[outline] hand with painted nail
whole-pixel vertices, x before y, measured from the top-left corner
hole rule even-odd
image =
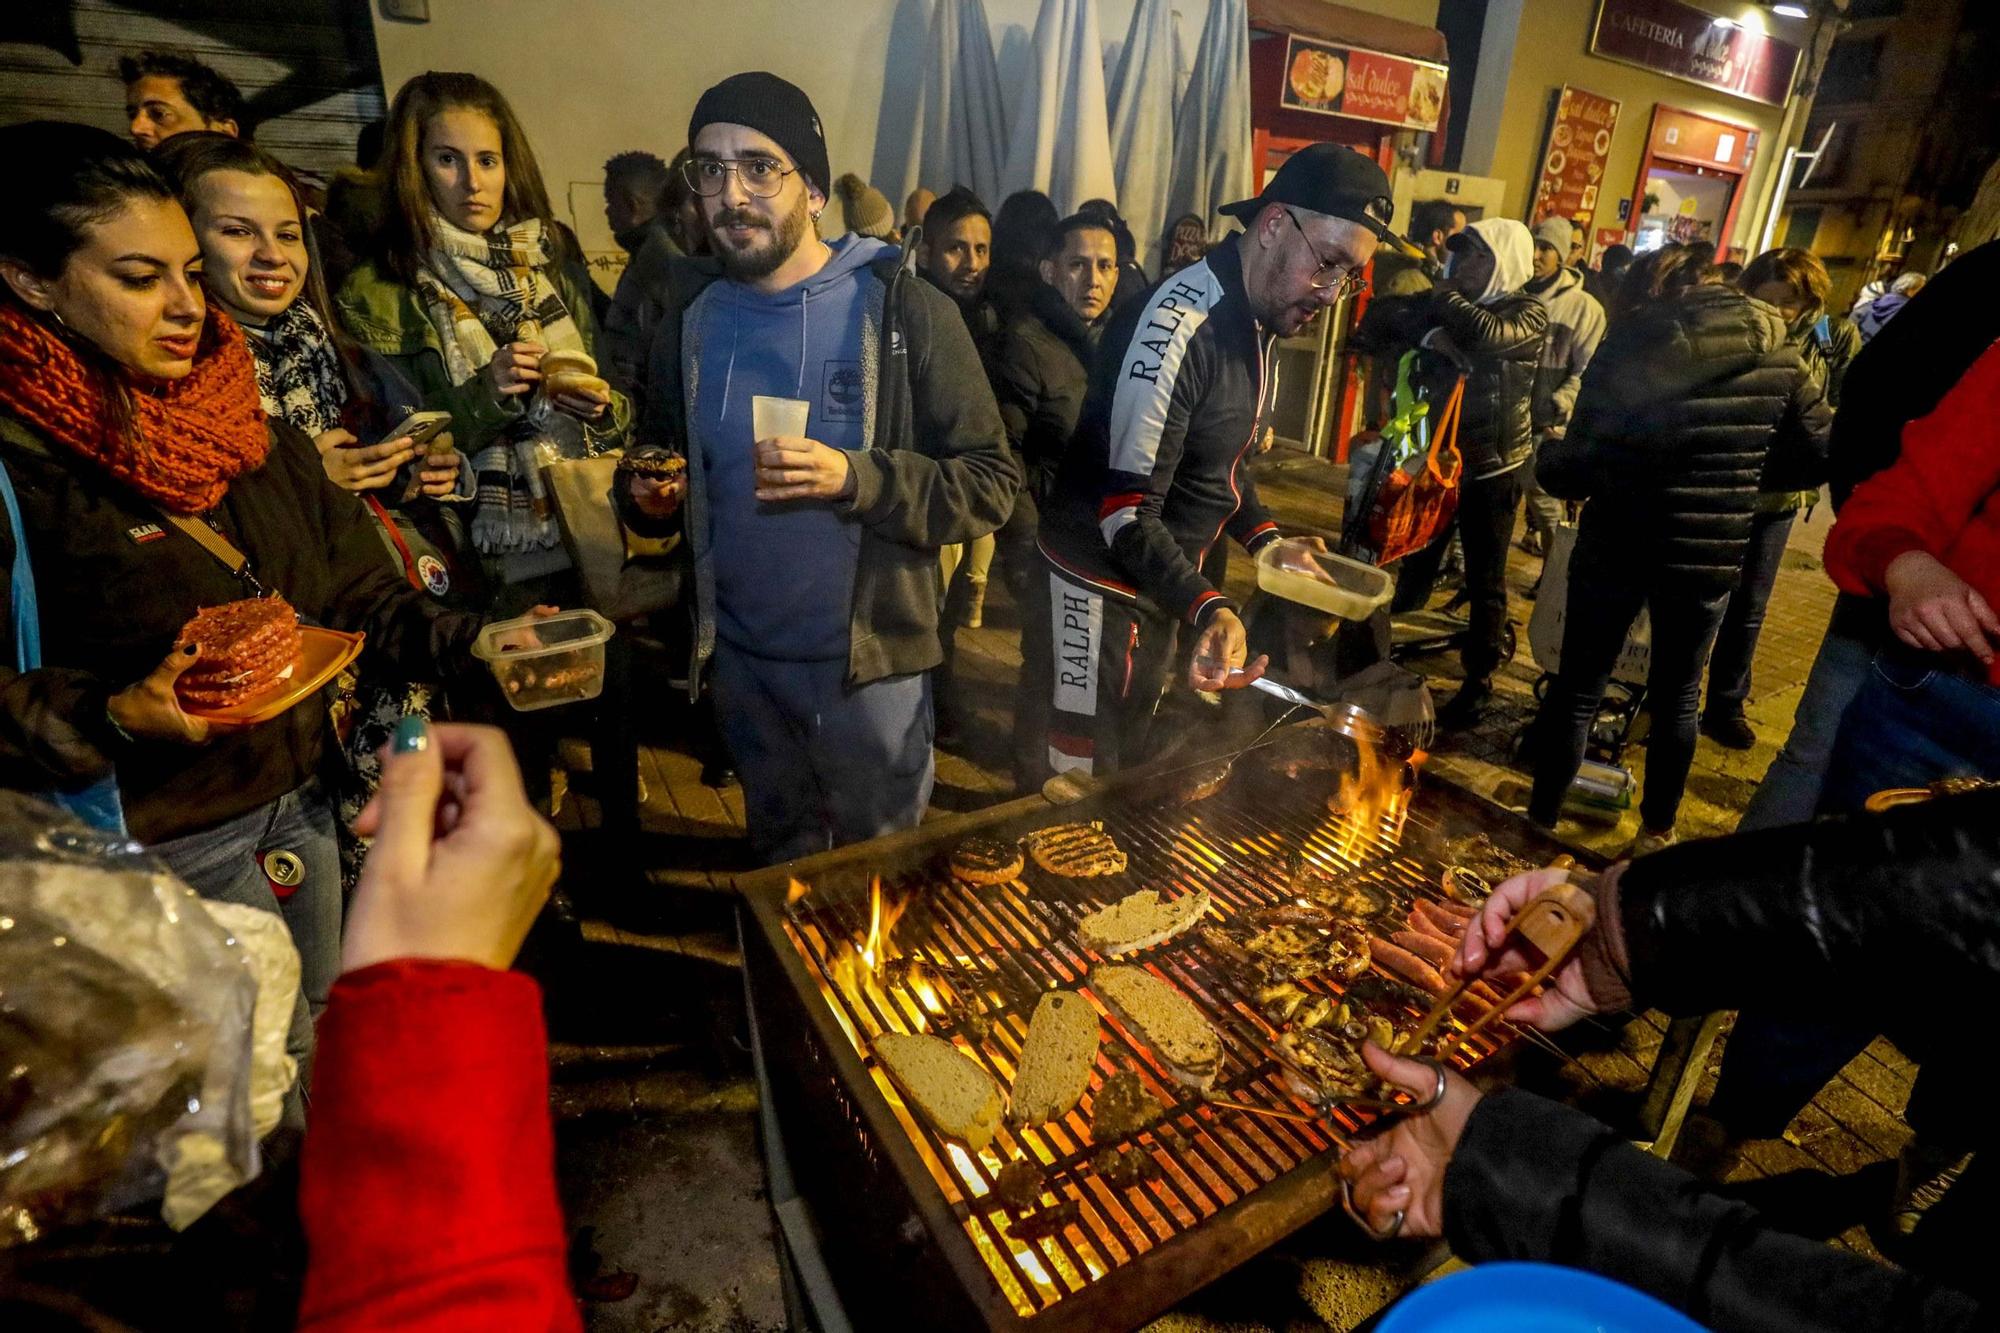
[[[1466,1125],[1482,1094],[1459,1074],[1446,1069],[1444,1095],[1429,1110],[1400,1114],[1382,1134],[1358,1142],[1345,1154],[1336,1170],[1351,1192],[1352,1204],[1379,1236],[1430,1238],[1442,1235],[1442,1191],[1445,1174]],[[1436,1065],[1390,1054],[1370,1041],[1361,1048],[1364,1061],[1380,1079],[1424,1102],[1434,1094],[1437,1078]]]
[[[175,681],[199,659],[199,646],[192,644],[174,651],[147,676],[109,697],[105,707],[107,716],[124,733],[136,739],[159,740],[195,745],[208,741],[211,727],[206,720],[188,716],[182,709],[175,690]]]
[[[428,723],[421,716],[404,717],[384,754],[380,787],[355,821],[355,831],[374,840],[348,911],[342,950],[343,972],[391,959],[424,958],[468,961],[502,969],[510,965],[560,873],[560,843],[554,830],[530,804],[506,735],[493,727]]]

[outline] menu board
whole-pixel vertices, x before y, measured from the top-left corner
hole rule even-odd
[[[1321,114],[1342,116],[1423,131],[1436,131],[1444,114],[1448,69],[1445,65],[1315,40],[1294,34],[1289,35],[1279,101],[1283,107]]]
[[[1618,101],[1565,85],[1561,90],[1545,148],[1530,220],[1558,216],[1587,225],[1595,213],[1620,107]]]

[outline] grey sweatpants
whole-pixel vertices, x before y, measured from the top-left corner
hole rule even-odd
[[[748,837],[761,863],[774,864],[918,825],[934,784],[933,727],[929,672],[903,675],[848,688],[845,660],[794,662],[761,658],[718,640],[713,659],[713,690],[719,726],[743,786]]]

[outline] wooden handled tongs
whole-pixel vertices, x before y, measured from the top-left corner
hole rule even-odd
[[[1510,942],[1527,946],[1523,951],[1541,958],[1540,963],[1503,998],[1460,1033],[1444,1039],[1431,1057],[1442,1062],[1452,1048],[1468,1040],[1557,971],[1595,923],[1595,899],[1581,886],[1564,882],[1543,892],[1529,902],[1510,923],[1498,953]],[[1421,1051],[1423,1043],[1463,997],[1474,979],[1466,978],[1436,1002],[1417,1027],[1397,1042],[1397,1054],[1413,1055]],[[1560,857],[1554,865],[1564,868],[1574,863],[1570,857]]]

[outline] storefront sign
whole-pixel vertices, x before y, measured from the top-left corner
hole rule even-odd
[[[1291,34],[1288,41],[1279,100],[1282,107],[1426,131],[1437,131],[1443,114],[1448,70],[1443,65],[1328,43]]]
[[[1601,0],[1590,46],[1593,53],[1773,106],[1783,105],[1789,95],[1800,54],[1799,47],[1677,0]]]
[[[1620,102],[1565,85],[1561,91],[1547,141],[1530,221],[1556,216],[1574,220],[1587,227],[1594,214],[1619,111]]]

